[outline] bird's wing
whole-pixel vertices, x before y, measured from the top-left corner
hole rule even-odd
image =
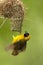
[[[16,49],[21,49],[22,51],[26,49],[26,46],[27,42],[23,40],[20,40],[20,41],[15,44],[17,45],[13,44],[16,46]]]
[[[8,45],[5,49],[7,51],[11,50],[9,49],[14,49],[14,45],[12,44]]]
[[[23,46],[22,51],[25,51],[26,49],[27,42],[26,41],[22,41]]]

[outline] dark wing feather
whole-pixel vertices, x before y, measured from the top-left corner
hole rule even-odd
[[[26,46],[27,42],[25,41],[23,42],[23,46],[21,50],[21,51],[25,51],[26,50]]]
[[[26,41],[22,40],[20,40],[20,41],[15,44],[17,45],[13,44],[15,45],[14,50],[21,50],[26,48]]]

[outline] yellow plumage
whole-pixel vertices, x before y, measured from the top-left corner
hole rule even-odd
[[[22,34],[20,35],[19,35],[15,37],[13,35],[13,41],[11,42],[15,43],[19,41],[24,39],[24,35]]]
[[[30,34],[28,37],[24,37],[24,34],[20,34],[22,35],[19,35],[15,37],[13,35],[13,39],[12,43],[15,43],[21,40],[29,40],[30,38]]]

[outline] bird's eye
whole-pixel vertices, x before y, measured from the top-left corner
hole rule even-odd
[[[24,37],[28,37],[29,35],[29,33],[25,33],[24,36]]]

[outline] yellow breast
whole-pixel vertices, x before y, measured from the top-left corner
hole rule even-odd
[[[15,43],[19,41],[24,39],[24,35],[20,35],[13,38],[13,43]]]

